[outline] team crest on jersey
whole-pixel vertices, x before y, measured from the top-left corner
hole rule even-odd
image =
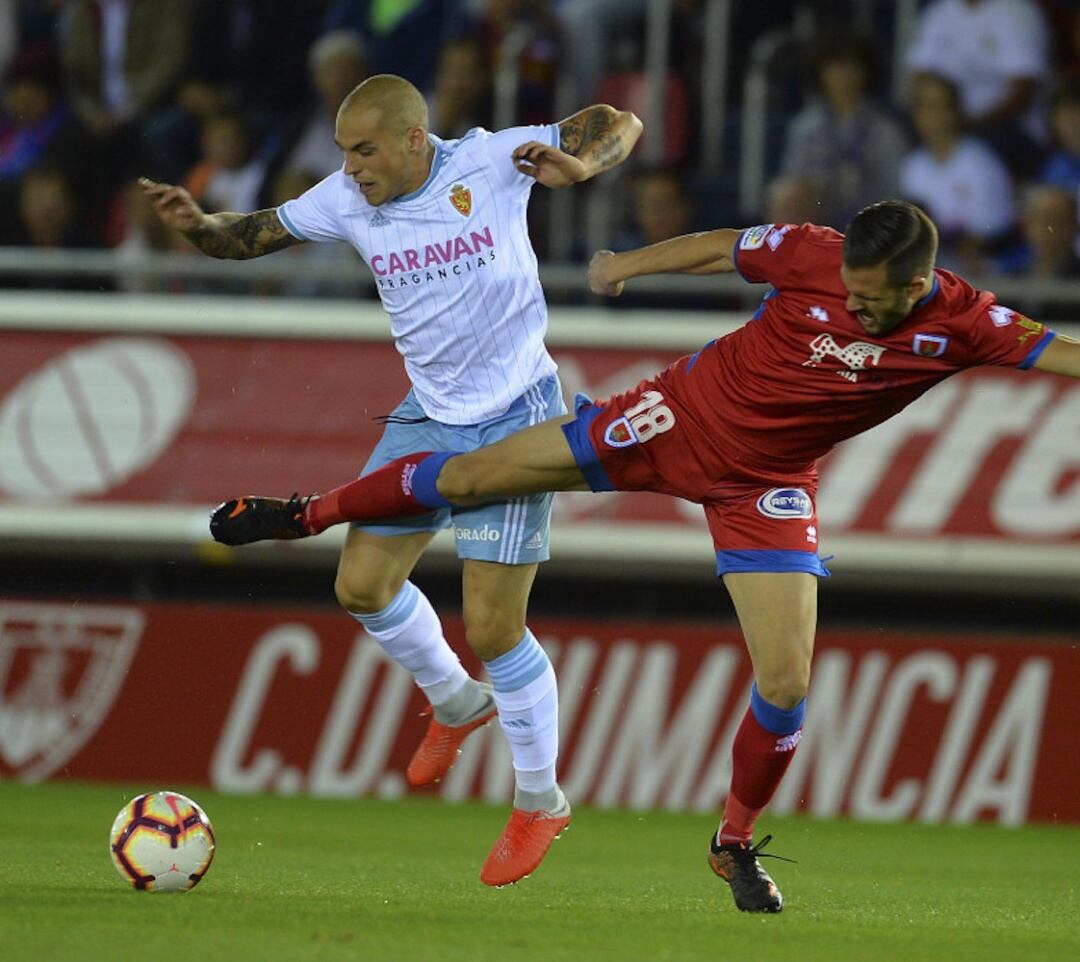
[[[912,345],[913,354],[924,357],[939,357],[946,351],[949,339],[945,336],[920,333],[915,334]]]
[[[454,184],[451,189],[449,199],[454,208],[464,217],[468,217],[471,212],[472,204],[471,191],[468,187],[461,184]]]
[[[753,227],[745,230],[739,242],[739,249],[744,250],[753,250],[761,248],[765,242],[767,237],[774,228],[774,224],[770,223]]]
[[[768,517],[782,519],[796,518],[801,519],[809,519],[813,517],[813,502],[805,490],[801,488],[772,488],[760,496],[757,503],[757,508],[760,513]]]
[[[621,417],[609,425],[604,434],[605,443],[612,447],[620,448],[629,446],[637,443],[637,437],[633,430],[627,417]]]

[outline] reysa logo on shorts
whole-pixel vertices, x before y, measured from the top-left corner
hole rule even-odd
[[[500,540],[502,536],[501,532],[497,528],[493,528],[486,523],[482,528],[476,528],[454,527],[454,533],[456,541],[483,542],[496,542]]]
[[[813,505],[810,497],[802,488],[774,488],[767,491],[758,499],[757,506],[758,511],[768,517],[783,519],[810,519],[813,515]]]

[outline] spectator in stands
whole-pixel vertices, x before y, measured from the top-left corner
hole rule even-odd
[[[255,150],[250,129],[244,115],[237,111],[227,111],[209,118],[204,126],[202,136],[202,158],[189,173],[183,185],[203,207],[212,211],[225,210],[251,210],[259,207],[259,197],[267,172],[267,161]]]
[[[932,73],[948,77],[958,88],[964,115],[971,128],[989,140],[1017,174],[1031,173],[1038,160],[1038,146],[1045,142],[1047,133],[1040,95],[1050,73],[1049,31],[1045,16],[1036,0],[933,0],[919,16],[915,40],[907,55],[907,67],[914,73]]]
[[[59,68],[52,49],[46,45],[36,44],[21,51],[4,72],[3,106],[0,112],[0,184],[14,181],[48,156],[59,163],[70,162],[85,165],[84,143],[68,107],[61,97]]]
[[[61,59],[68,96],[80,121],[100,142],[105,151],[104,166],[118,182],[143,168],[139,125],[153,126],[152,114],[166,105],[180,80],[189,52],[190,8],[189,0],[71,0],[62,8],[58,31]]]
[[[477,32],[485,44],[487,61],[497,71],[506,56],[513,56],[516,61],[517,96],[514,121],[523,124],[543,124],[555,113],[555,91],[558,74],[560,48],[557,22],[554,15],[552,0],[482,0],[476,24]]]
[[[847,32],[832,32],[821,37],[812,58],[813,85],[817,95],[789,123],[781,168],[784,176],[803,180],[816,186],[820,203],[814,221],[842,229],[856,212],[868,204],[897,194],[899,161],[907,149],[907,139],[900,124],[870,96],[879,76],[876,51],[869,39]]]
[[[90,238],[79,222],[79,207],[74,186],[68,174],[59,167],[42,165],[31,170],[21,179],[19,193],[19,209],[21,226],[20,245],[44,248],[80,248],[90,246]]]
[[[120,194],[120,238],[114,247],[117,263],[121,265],[136,263],[149,254],[168,252],[183,256],[190,254],[190,246],[173,232],[168,230],[157,216],[152,204],[134,180],[124,186]],[[118,289],[130,292],[150,293],[183,292],[189,288],[180,279],[147,274],[127,276],[119,274],[117,284]]]
[[[342,153],[335,141],[335,120],[338,108],[345,98],[368,74],[367,60],[362,39],[355,31],[337,29],[318,38],[308,51],[308,62],[311,76],[319,101],[304,111],[306,121],[285,157],[284,169],[315,183],[342,165]]]
[[[1003,272],[1016,273],[1032,280],[1080,280],[1080,257],[1077,252],[1076,240],[1080,226],[1076,191],[1045,184],[1032,184],[1024,191],[1020,227],[1024,243],[1008,258],[1002,259],[998,266]],[[1057,321],[1080,321],[1080,303],[1074,298],[1061,300],[1047,295],[1034,284],[1035,295],[1023,299],[1020,306],[1032,316]]]
[[[473,127],[491,128],[493,124],[492,111],[492,73],[486,50],[479,35],[467,34],[443,44],[440,54],[432,103],[432,129],[445,139],[458,138]]]
[[[1075,192],[1051,185],[1033,183],[1024,190],[1020,225],[1024,240],[1025,256],[1017,265],[1026,276],[1037,278],[1080,278],[1080,258],[1077,254],[1075,240],[1078,228],[1078,206]]]
[[[308,55],[322,12],[322,2],[287,0],[195,0],[194,42],[189,67],[184,73],[174,103],[164,116],[155,117],[154,128],[143,131],[147,170],[156,171],[161,179],[178,183],[199,159],[201,130],[210,116],[226,111],[243,109],[260,139],[279,135],[278,150],[286,150],[289,140],[282,119],[309,113],[312,94],[309,82]]]
[[[216,96],[232,106],[243,105],[258,125],[271,125],[275,119],[290,116],[308,105],[313,92],[310,87],[308,53],[317,35],[325,3],[319,0],[196,0],[195,33],[198,42],[194,46],[186,81],[217,90]]]
[[[374,0],[333,0],[323,19],[321,32],[344,28],[358,32],[362,36],[368,53],[371,74],[392,73],[406,78],[426,94],[433,90],[440,49],[447,40],[460,35],[465,24],[461,0],[396,0],[389,2]]]
[[[765,220],[770,223],[824,223],[821,219],[821,192],[818,185],[802,178],[782,175],[770,181],[766,194]]]
[[[642,169],[633,177],[633,192],[632,229],[617,239],[615,250],[624,250],[656,243],[687,233],[694,228],[695,205],[684,175],[676,169],[668,167]]]
[[[1039,179],[1043,182],[1071,189],[1080,196],[1080,76],[1065,79],[1054,93],[1051,104],[1050,120],[1056,148],[1042,168]]]
[[[944,266],[954,266],[978,273],[983,267],[983,259],[1007,240],[1015,221],[1012,182],[1006,166],[984,142],[964,132],[959,96],[956,86],[944,77],[923,73],[914,82],[911,107],[912,119],[921,145],[903,159],[900,171],[900,188],[904,197],[921,205],[938,226],[941,244],[939,259]]]

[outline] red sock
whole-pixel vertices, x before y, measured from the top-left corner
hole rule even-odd
[[[416,498],[412,484],[412,478],[417,466],[430,452],[421,452],[407,455],[390,462],[370,474],[354,480],[312,499],[304,511],[304,523],[310,534],[316,534],[333,525],[347,521],[361,522],[401,517],[412,517],[431,513],[434,509]]]
[[[794,755],[801,729],[789,735],[778,735],[763,728],[754,715],[752,709],[748,708],[733,743],[733,770],[731,786],[725,806],[724,817],[719,833],[721,843],[750,840],[757,817],[773,795]]]

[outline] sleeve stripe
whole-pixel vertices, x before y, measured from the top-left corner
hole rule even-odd
[[[299,240],[306,241],[311,240],[298,229],[285,212],[285,205],[282,205],[277,208],[277,213],[279,218],[289,233]]]
[[[1019,363],[1018,368],[1025,370],[1030,368],[1037,360],[1056,335],[1055,330],[1047,329],[1041,338],[1023,360]]]

